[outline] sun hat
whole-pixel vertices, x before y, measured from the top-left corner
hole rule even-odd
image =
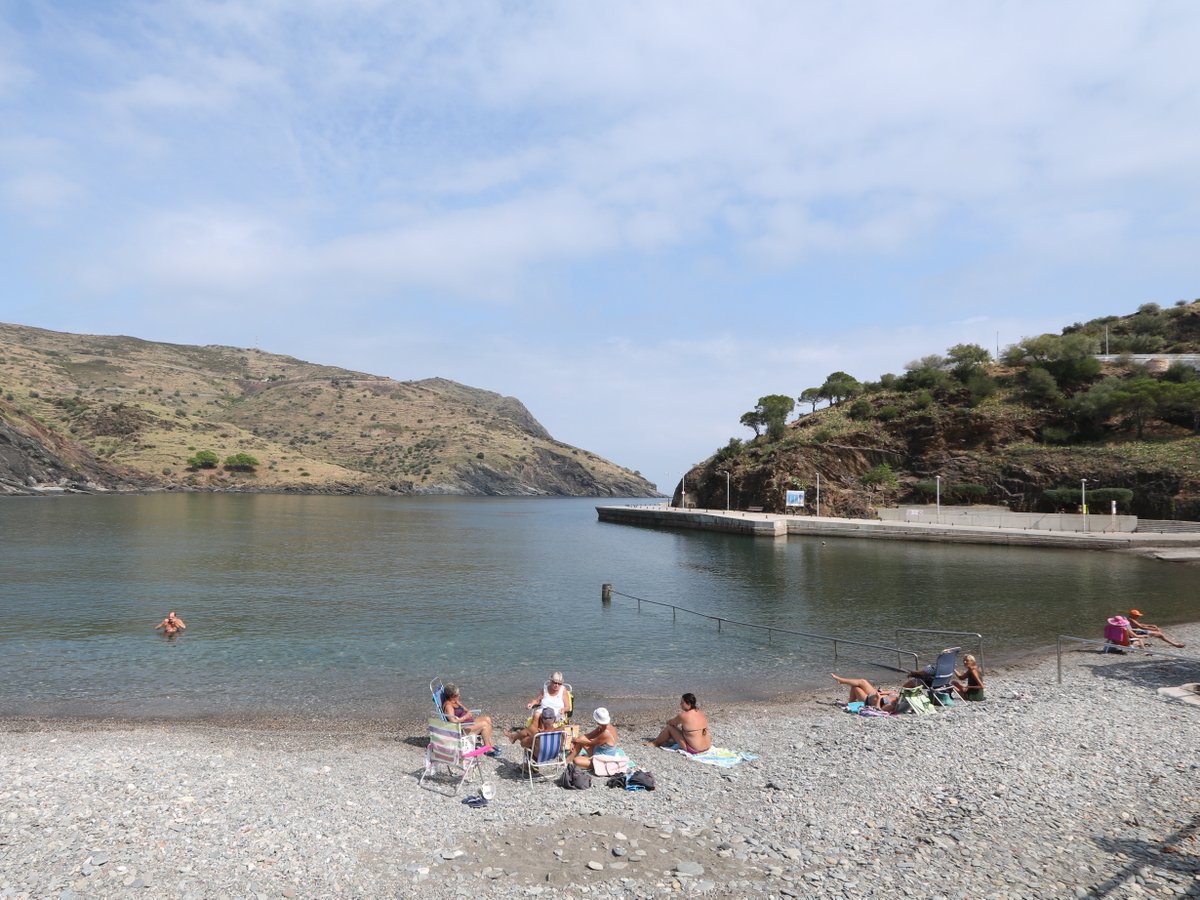
[[[593,713],[593,717],[596,722],[601,725],[609,725],[611,720],[608,710],[603,707],[599,707]]]
[[[1143,615],[1138,609],[1132,609],[1129,611],[1129,615],[1135,618],[1139,618]]]

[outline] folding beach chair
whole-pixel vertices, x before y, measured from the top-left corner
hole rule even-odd
[[[525,749],[522,764],[527,772],[530,786],[532,786],[534,777],[548,778],[556,769],[565,769],[567,764],[568,746],[565,730],[538,732],[532,739],[531,748]]]
[[[458,776],[454,786],[455,793],[473,772],[478,772],[482,783],[481,761],[486,751],[478,745],[476,735],[465,734],[460,724],[447,722],[440,718],[432,717],[428,721],[429,741],[426,755],[425,768],[419,782],[422,787],[426,778],[435,774],[438,766],[444,766],[451,778]]]
[[[935,662],[932,677],[928,686],[929,697],[935,704],[943,706],[953,705],[951,683],[955,675],[957,655],[961,648],[949,648],[942,651]]]
[[[436,676],[429,682],[429,688],[432,700],[437,716],[443,721],[447,721],[443,705],[445,699],[444,690],[444,682],[442,678]],[[482,713],[482,709],[471,709],[470,711],[473,716],[478,716]]]

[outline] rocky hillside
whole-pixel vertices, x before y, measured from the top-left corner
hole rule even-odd
[[[1162,309],[1150,303],[1127,317],[1112,316],[1064,328],[1062,334],[1027,338],[1007,349],[998,362],[976,345],[960,345],[909,364],[904,375],[888,374],[864,383],[843,372],[833,373],[822,387],[804,390],[798,399],[812,410],[786,424],[780,410],[791,413],[795,404],[787,395],[767,395],[742,421],[758,435],[744,442],[737,438],[684,476],[688,505],[724,509],[728,482],[730,506],[783,511],[787,489],[807,489],[807,510],[813,513],[819,474],[822,515],[870,516],[878,506],[933,502],[940,488],[942,504],[981,503],[1002,505],[1017,511],[1076,509],[1084,478],[1091,503],[1119,497],[1119,510],[1148,518],[1200,520],[1200,302]],[[677,487],[672,503],[682,501]]]
[[[177,488],[282,492],[586,496],[655,496],[656,490],[641,475],[554,439],[517,399],[439,379],[403,382],[248,349],[164,344],[125,337],[74,335],[0,323],[0,493],[36,493],[51,487],[69,490]]]

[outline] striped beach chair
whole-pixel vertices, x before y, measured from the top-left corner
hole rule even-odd
[[[464,734],[461,724],[447,722],[432,716],[428,721],[429,741],[426,755],[425,768],[418,784],[424,786],[425,778],[436,774],[439,766],[445,767],[448,776],[458,779],[454,785],[455,793],[473,772],[478,772],[482,783],[481,762],[488,748],[479,747],[474,735]]]
[[[565,769],[569,746],[566,740],[566,732],[562,730],[541,732],[533,736],[531,748],[525,750],[523,764],[527,772],[530,786],[532,786],[534,777],[548,778],[556,769]]]

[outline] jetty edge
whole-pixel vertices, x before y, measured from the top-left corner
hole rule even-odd
[[[943,513],[937,523],[902,517],[904,510],[883,510],[889,514],[898,514],[896,518],[861,519],[734,510],[684,509],[663,505],[635,504],[595,507],[600,522],[655,528],[702,530],[782,539],[792,535],[807,536],[900,540],[1117,551],[1122,551],[1164,560],[1200,564],[1200,531],[1164,533],[1135,531],[1137,517],[1121,516],[997,513],[976,518],[991,520],[986,524],[947,521],[955,517]],[[1091,520],[1076,524],[1070,520]]]

